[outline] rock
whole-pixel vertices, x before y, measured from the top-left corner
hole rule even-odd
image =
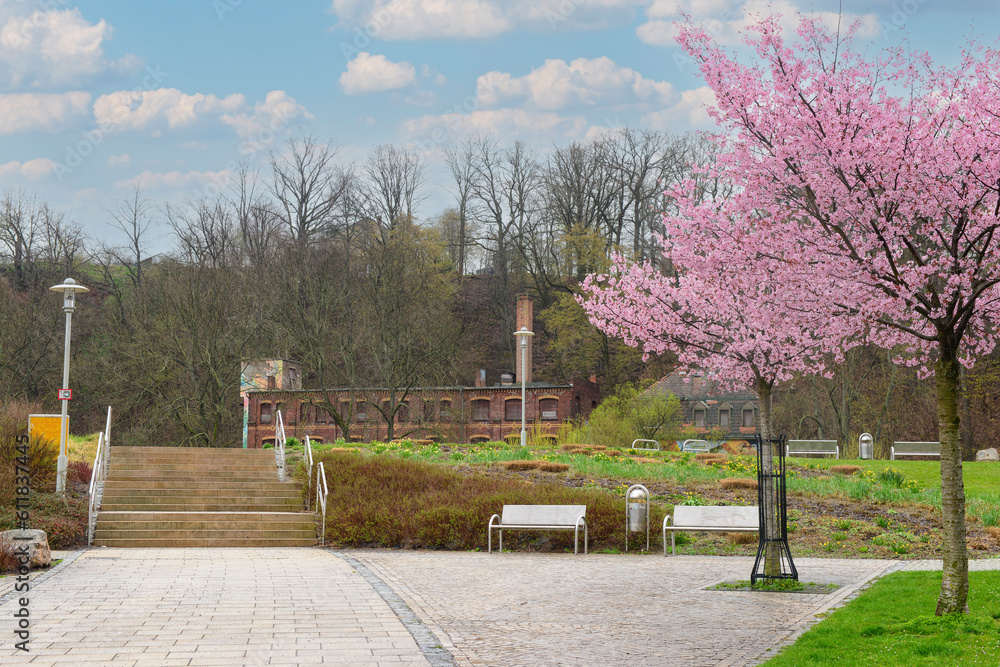
[[[29,567],[33,568],[48,567],[52,562],[51,553],[45,531],[35,529],[33,530],[13,530],[0,532],[0,541],[8,544],[15,555],[26,552]]]
[[[996,448],[990,448],[977,452],[976,457],[976,462],[985,461],[1000,461],[1000,454]]]

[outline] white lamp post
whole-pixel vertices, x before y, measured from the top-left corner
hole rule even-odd
[[[65,493],[66,479],[68,460],[66,453],[68,436],[68,405],[71,395],[69,387],[69,374],[71,327],[72,314],[75,309],[75,294],[79,292],[84,293],[90,291],[85,286],[78,284],[71,278],[67,278],[62,284],[51,287],[52,291],[63,292],[64,298],[63,309],[66,314],[63,375],[62,388],[59,392],[59,397],[62,401],[60,447],[60,454],[57,461],[56,493]]]
[[[526,370],[526,361],[527,339],[535,334],[523,326],[521,329],[513,334],[520,339],[521,359],[521,387],[522,391],[521,430],[521,448],[526,447],[526,428],[525,424],[526,406],[526,399],[525,392],[527,371]]]

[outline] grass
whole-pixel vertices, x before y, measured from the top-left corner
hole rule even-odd
[[[933,615],[941,583],[941,572],[895,572],[883,578],[844,607],[835,611],[799,638],[796,643],[765,664],[770,667],[836,664],[840,667],[877,665],[882,666],[996,665],[1000,634],[1000,572],[970,572],[969,615],[952,615],[940,618]]]

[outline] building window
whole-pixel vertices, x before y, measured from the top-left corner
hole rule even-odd
[[[747,427],[750,428],[754,427],[754,410],[751,406],[743,409],[742,416],[742,421],[743,427]]]
[[[694,411],[694,426],[697,428],[706,428],[706,410],[702,407],[696,407]]]
[[[423,420],[425,422],[434,422],[435,402],[431,399],[424,399],[423,402],[423,410],[422,408]]]
[[[724,409],[719,411],[719,427],[722,429],[730,429],[730,409]]]
[[[451,420],[451,407],[452,403],[450,399],[442,399],[440,402],[440,421],[445,422]]]
[[[409,401],[403,401],[402,403],[398,404],[395,419],[397,423],[403,423],[408,422],[410,418]]]
[[[558,400],[554,398],[544,398],[539,400],[539,408],[541,420],[558,420]]]
[[[270,403],[260,403],[260,423],[270,423],[272,420],[272,415],[273,405]]]
[[[367,403],[360,401],[356,404],[356,410],[355,421],[358,423],[362,423],[367,421],[368,417],[367,415],[368,407]]]
[[[350,413],[350,401],[345,400],[339,402],[339,413],[342,420],[345,424],[349,421]]]
[[[505,410],[505,420],[510,421],[520,421],[522,413],[521,406],[521,398],[506,399],[504,404]]]
[[[488,421],[490,416],[490,401],[487,399],[478,399],[472,401],[472,419],[475,421]]]
[[[327,411],[324,405],[316,405],[315,408],[315,423],[320,424],[325,424],[327,421]]]

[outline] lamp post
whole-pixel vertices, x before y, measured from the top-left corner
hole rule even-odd
[[[64,283],[50,287],[52,291],[63,292],[64,298],[63,309],[66,315],[64,346],[64,358],[62,387],[57,395],[62,400],[60,446],[60,452],[57,463],[56,493],[65,494],[66,478],[68,459],[66,453],[68,434],[68,405],[71,395],[69,383],[70,343],[71,338],[72,314],[75,309],[75,296],[77,292],[84,293],[90,291],[85,286],[78,284],[71,278],[67,278]]]
[[[527,342],[528,338],[534,335],[533,332],[529,331],[525,326],[514,334],[520,339],[521,361],[521,387],[522,391],[521,430],[521,446],[523,449],[526,445],[526,428],[525,424],[526,408],[526,378],[527,374],[526,367],[526,358]]]

